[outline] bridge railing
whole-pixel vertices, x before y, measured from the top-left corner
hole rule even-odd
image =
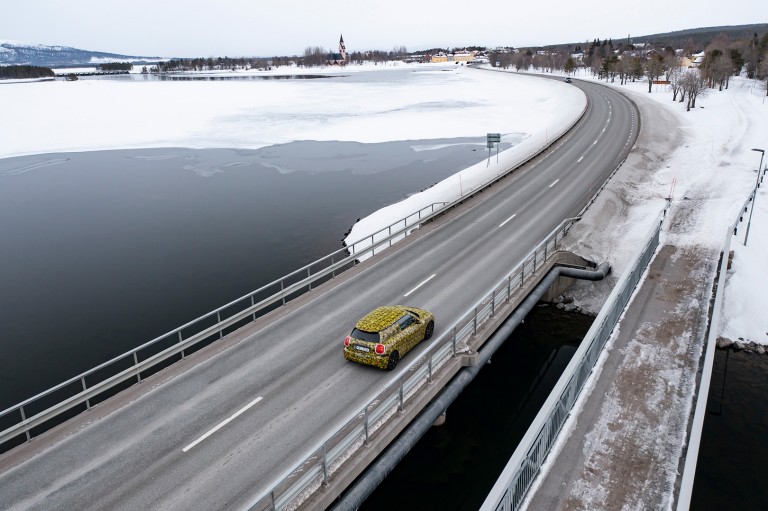
[[[275,479],[274,483],[249,504],[248,508],[255,511],[294,509],[319,488],[357,451],[371,441],[390,417],[405,410],[412,402],[419,388],[431,381],[435,372],[448,361],[455,358],[468,349],[467,343],[483,324],[494,316],[506,301],[521,287],[537,276],[544,264],[556,254],[560,242],[578,217],[565,220],[468,311],[452,324],[421,354],[409,362],[399,374],[384,385],[385,390],[373,396],[367,404],[354,412],[329,429],[330,433],[320,442],[308,450],[296,464]]]
[[[172,363],[205,346],[318,285],[334,277],[339,273],[358,264],[361,258],[374,255],[407,236],[414,229],[456,205],[457,201],[453,203],[432,203],[378,231],[284,276],[154,339],[5,410],[0,413],[0,445],[22,435],[27,439],[48,428],[54,420],[74,415],[113,395]]]
[[[568,417],[603,349],[659,244],[662,222],[670,203],[661,212],[659,220],[650,232],[643,248],[616,285],[560,378],[507,464],[482,506],[480,511],[510,511],[519,509],[539,472],[561,429]]]
[[[679,511],[686,511],[690,508],[697,463],[705,416],[707,412],[707,405],[714,362],[716,343],[719,333],[719,329],[726,276],[728,268],[731,242],[738,234],[738,228],[748,210],[750,201],[753,207],[757,192],[757,186],[750,194],[726,233],[717,270],[717,277],[714,288],[714,297],[704,350],[705,355],[698,389],[694,413],[691,423],[684,466],[680,481],[680,488],[675,508]]]

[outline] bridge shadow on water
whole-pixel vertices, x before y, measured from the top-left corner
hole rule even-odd
[[[361,507],[360,511],[391,510],[473,510],[479,508],[574,353],[595,318],[575,312],[565,312],[554,307],[542,305],[534,309],[492,358],[491,362],[448,409],[445,425],[432,427],[380,486],[373,492]]]

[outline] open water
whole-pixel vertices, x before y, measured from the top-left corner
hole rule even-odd
[[[456,511],[475,510],[480,507],[522,438],[592,324],[594,317],[572,312],[561,311],[552,306],[535,307],[493,356],[491,361],[448,408],[444,425],[432,427],[360,507],[361,511],[398,510],[433,510]]]
[[[342,237],[357,219],[421,190],[485,158],[484,138],[437,140],[372,144],[345,142],[297,142],[249,151],[222,149],[150,149],[51,154],[0,159],[0,411],[133,348],[340,248]]]

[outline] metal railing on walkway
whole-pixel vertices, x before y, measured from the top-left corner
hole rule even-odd
[[[482,506],[480,511],[510,511],[519,509],[547,457],[601,353],[655,252],[658,247],[662,223],[669,204],[667,204],[639,254],[619,280],[576,352],[507,464]]]
[[[727,230],[717,270],[718,275],[714,289],[714,302],[712,306],[705,349],[704,359],[693,418],[689,435],[685,460],[676,507],[677,511],[687,511],[690,506],[692,495],[699,449],[706,412],[717,338],[718,337],[723,295],[728,264],[731,241],[738,233],[739,224],[743,221],[751,201],[753,206],[758,188],[755,188],[744,203],[733,223]]]

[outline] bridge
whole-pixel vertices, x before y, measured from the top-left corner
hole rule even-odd
[[[375,241],[376,246],[389,246],[357,265],[356,254],[335,260],[321,270],[306,269],[307,277],[319,272],[323,280],[307,286],[301,275],[280,282],[281,291],[266,298],[253,294],[222,328],[223,307],[189,338],[179,328],[178,339],[164,344],[182,359],[155,374],[130,366],[121,373],[124,390],[92,407],[104,389],[89,389],[83,376],[82,390],[74,400],[88,410],[0,456],[0,508],[9,509],[34,507],[63,509],[144,508],[285,508],[284,490],[311,467],[321,479],[339,468],[326,464],[329,437],[343,437],[364,428],[363,442],[382,450],[397,431],[377,433],[371,403],[384,394],[403,406],[415,395],[405,415],[412,418],[440,388],[421,385],[405,388],[413,373],[424,374],[427,383],[440,377],[439,346],[452,358],[471,355],[477,347],[478,326],[491,332],[497,306],[511,297],[511,288],[535,285],[530,275],[542,275],[552,263],[566,229],[630,151],[639,130],[639,115],[629,99],[598,84],[580,83],[590,105],[577,125],[540,155],[474,195],[447,207],[435,205]],[[437,318],[434,341],[421,344],[392,374],[348,363],[341,356],[341,342],[355,320],[378,305],[404,302],[431,310]],[[35,416],[19,406],[3,412],[3,420],[16,413],[20,418],[2,433],[31,438],[50,416]],[[222,338],[190,356],[190,338]],[[327,483],[312,504],[321,507],[336,498]],[[252,306],[278,306],[267,315],[251,318]],[[461,334],[476,336],[462,345]],[[450,365],[456,371],[472,360]]]

